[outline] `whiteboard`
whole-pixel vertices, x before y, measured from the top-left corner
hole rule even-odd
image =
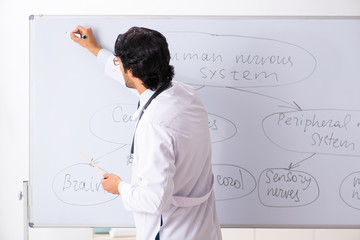
[[[30,225],[36,227],[50,226],[121,227],[134,226],[132,215],[124,209],[120,198],[104,192],[100,184],[101,176],[80,153],[84,154],[106,172],[113,172],[130,182],[131,164],[127,163],[134,126],[131,116],[136,108],[137,99],[127,90],[111,79],[104,77],[102,69],[91,54],[70,40],[64,33],[71,31],[78,25],[91,26],[100,44],[112,51],[116,36],[133,26],[142,26],[158,30],[166,36],[171,53],[171,62],[175,68],[175,79],[194,86],[207,108],[212,141],[214,184],[219,219],[222,227],[330,227],[351,228],[360,226],[360,96],[359,92],[360,50],[360,19],[335,17],[266,17],[94,16],[30,16],[30,23]]]

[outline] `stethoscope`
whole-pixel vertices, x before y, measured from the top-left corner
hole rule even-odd
[[[131,148],[130,154],[128,158],[128,164],[132,164],[133,163],[134,155],[134,142],[136,130],[140,120],[144,112],[150,104],[152,101],[154,99],[162,92],[172,86],[172,85],[171,81],[164,84],[157,89],[153,95],[152,95],[144,106],[139,115],[138,119],[134,132]]]

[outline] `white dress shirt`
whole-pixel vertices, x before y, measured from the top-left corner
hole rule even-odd
[[[137,126],[134,144],[134,154],[131,183],[121,182],[118,187],[125,208],[133,212],[137,231],[137,239],[144,240],[153,240],[159,231],[161,240],[221,240],[221,234],[216,211],[213,189],[213,178],[211,160],[211,144],[206,111],[195,91],[190,87],[182,83],[173,81],[172,86],[156,97],[147,108]],[[98,60],[105,65],[105,74],[124,84],[123,76],[118,66],[114,66],[113,61],[114,56],[109,51],[102,49],[98,55]],[[140,106],[134,115],[135,125],[142,109],[153,93],[148,89],[140,97]],[[164,223],[160,229],[161,215]]]

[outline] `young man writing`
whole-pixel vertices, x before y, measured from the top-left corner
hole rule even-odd
[[[213,178],[211,160],[211,145],[208,124],[207,112],[196,93],[192,88],[182,83],[173,81],[174,69],[170,64],[170,54],[165,37],[160,33],[151,29],[134,27],[119,35],[115,43],[115,56],[97,44],[91,29],[79,26],[71,33],[71,38],[97,56],[98,60],[104,64],[105,74],[115,79],[139,95],[140,105],[133,117],[136,127],[131,151],[132,161],[132,178],[131,183],[123,182],[121,177],[114,174],[105,174],[102,183],[105,190],[114,194],[120,194],[125,208],[133,212],[137,231],[137,239],[150,240],[154,239],[197,240],[215,240],[222,239],[215,206],[215,197],[213,191]],[[78,33],[86,36],[86,38],[78,38],[73,33]]]

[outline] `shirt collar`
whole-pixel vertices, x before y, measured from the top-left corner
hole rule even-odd
[[[140,104],[137,110],[133,115],[133,118],[136,122],[144,106],[155,92],[149,89],[147,89],[140,95],[139,100]]]
[[[139,109],[142,108],[143,108],[143,106],[147,103],[150,98],[150,97],[156,92],[149,89],[145,90],[140,96],[140,100],[139,98],[140,104]]]

